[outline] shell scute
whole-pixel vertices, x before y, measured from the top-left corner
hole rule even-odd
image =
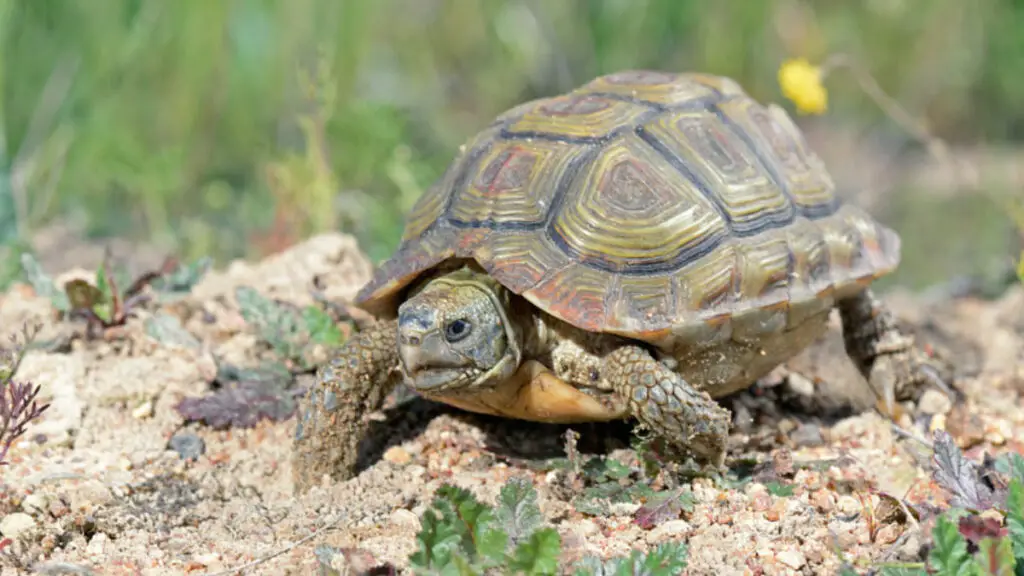
[[[552,242],[546,235],[527,232],[512,231],[505,234],[500,242],[493,243],[489,248],[489,253],[478,255],[488,273],[516,294],[522,294],[537,285],[548,272],[562,268],[572,263],[569,257]]]
[[[543,225],[559,185],[559,180],[579,154],[577,148],[557,142],[542,141],[497,140],[477,156],[467,168],[468,175],[450,189],[451,203],[448,216],[454,225],[467,227],[518,228],[538,227]]]
[[[629,133],[608,144],[566,192],[566,197],[552,217],[551,233],[556,243],[574,258],[599,269],[628,274],[646,274],[675,269],[679,262],[697,259],[712,245],[727,238],[728,230],[713,201],[706,197],[694,183],[672,167],[664,157],[643,142],[636,134]]]
[[[607,331],[629,334],[639,333],[664,329],[673,322],[678,304],[675,284],[671,275],[665,274],[644,276],[617,276],[613,285],[608,288],[609,311],[607,323]]]
[[[564,268],[552,271],[534,287],[522,294],[525,298],[554,316],[585,330],[596,331],[604,331],[606,326],[608,286],[613,278],[609,272],[589,268],[576,262]]]
[[[705,110],[682,110],[660,115],[643,127],[644,133],[682,170],[687,171],[716,202],[729,222],[733,232],[738,235],[747,236],[788,224],[795,214],[795,207],[785,192],[762,164],[755,152],[715,113]]]

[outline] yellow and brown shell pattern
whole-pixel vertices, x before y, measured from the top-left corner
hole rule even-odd
[[[899,264],[900,238],[862,210],[838,200],[832,179],[787,114],[779,106],[761,106],[728,78],[700,74],[626,71],[600,77],[567,94],[528,102],[506,112],[466,144],[441,179],[419,199],[409,215],[401,245],[359,295],[359,304],[378,315],[393,317],[403,288],[425,271],[449,259],[473,259],[503,285],[555,317],[588,331],[615,333],[651,341],[697,326],[719,323],[744,312],[772,309],[791,312],[806,303],[830,305],[836,296],[856,291]]]

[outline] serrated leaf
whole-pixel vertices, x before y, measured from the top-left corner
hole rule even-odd
[[[689,511],[693,509],[694,501],[691,495],[680,488],[669,492],[655,494],[642,506],[638,509],[634,516],[634,523],[644,529],[649,529],[669,520],[678,519],[684,511]]]
[[[37,294],[50,300],[51,304],[60,311],[66,312],[71,308],[66,293],[57,287],[51,278],[44,272],[36,259],[30,253],[26,252],[21,255],[21,263],[26,279]]]
[[[677,542],[659,544],[654,550],[648,553],[642,564],[644,574],[651,576],[672,575],[678,574],[686,568],[688,549],[685,543]]]
[[[249,286],[241,286],[236,289],[235,294],[243,319],[257,330],[260,337],[272,346],[278,354],[285,358],[297,358],[302,347],[300,329],[300,317],[296,310],[265,297]]]
[[[499,493],[498,505],[495,511],[497,521],[508,536],[511,545],[516,546],[540,526],[543,518],[537,502],[537,493],[531,481],[523,477],[513,477],[508,480]]]
[[[957,576],[969,574],[973,567],[974,561],[968,553],[967,543],[958,530],[958,525],[945,516],[939,516],[931,533],[934,543],[928,558],[928,564],[933,573],[945,576]]]
[[[497,530],[490,530],[494,522],[494,511],[479,501],[469,490],[449,484],[444,484],[436,491],[432,507],[441,513],[443,521],[453,527],[460,538],[460,548],[471,561],[494,558],[497,553],[503,557],[507,542],[507,535]]]
[[[1009,538],[1012,543],[1015,557],[1018,564],[1024,566],[1024,482],[1015,478],[1010,483],[1008,489],[1006,522]]]
[[[177,404],[176,409],[186,420],[202,422],[215,429],[225,429],[231,427],[245,428],[254,426],[261,420],[282,421],[290,418],[294,414],[297,405],[295,393],[275,383],[264,381],[242,381],[229,383],[214,392],[202,397],[186,397]]]
[[[458,548],[461,538],[455,527],[448,523],[433,510],[426,510],[421,518],[421,528],[416,537],[417,543],[417,550],[409,558],[412,569],[418,574],[438,573],[451,563],[452,551]]]
[[[1024,484],[1024,456],[1015,452],[1010,452],[997,459],[995,463],[995,469],[1000,473],[1005,475],[1011,479],[1015,479]]]
[[[934,453],[931,461],[933,477],[937,483],[952,494],[951,502],[953,506],[967,508],[973,510],[986,510],[993,505],[993,492],[980,478],[976,466],[970,461],[966,459],[949,434],[939,429],[934,435]]]
[[[686,568],[688,550],[686,544],[679,542],[672,542],[659,545],[653,550],[646,554],[635,550],[627,557],[612,558],[602,562],[592,560],[583,563],[579,569],[575,572],[576,576],[674,576],[681,573]]]
[[[508,563],[508,569],[531,576],[549,575],[558,573],[558,560],[561,548],[561,540],[557,531],[552,528],[544,528],[531,533],[528,538],[520,542],[516,547],[511,558]]]
[[[1014,576],[1015,562],[1011,541],[1006,538],[987,538],[978,543],[979,550],[976,556],[981,574],[988,576]]]

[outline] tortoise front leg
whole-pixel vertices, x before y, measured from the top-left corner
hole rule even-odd
[[[842,322],[846,351],[881,401],[880,409],[887,417],[895,417],[896,401],[914,399],[928,386],[936,387],[949,395],[954,394],[941,374],[947,368],[927,355],[915,345],[913,337],[900,331],[892,314],[875,296],[871,290],[864,290],[856,296],[837,302]]]
[[[367,330],[359,334],[342,347],[338,355],[318,370],[315,382],[300,405],[293,452],[293,479],[296,492],[302,493],[321,481],[325,475],[334,480],[346,480],[353,476],[358,453],[358,446],[368,428],[367,415],[380,408],[384,400],[400,379],[398,350],[396,345],[397,321],[375,323]]]
[[[716,402],[706,393],[697,390],[676,373],[657,360],[647,351],[637,345],[626,345],[615,350],[604,359],[603,374],[619,394],[628,401],[632,415],[678,450],[692,453],[716,469],[721,469],[724,464],[730,419],[730,413]]]

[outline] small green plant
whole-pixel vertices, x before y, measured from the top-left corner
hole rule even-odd
[[[13,443],[25,433],[28,423],[40,417],[48,409],[49,404],[38,405],[37,398],[41,388],[28,383],[13,381],[27,350],[39,328],[26,326],[22,330],[20,343],[16,336],[11,337],[10,348],[0,349],[0,466],[7,465],[6,457]]]
[[[421,516],[421,529],[417,536],[417,551],[410,556],[411,567],[416,575],[450,575],[469,576],[482,575],[496,569],[502,574],[543,575],[563,573],[559,561],[561,550],[561,538],[554,528],[544,526],[535,488],[528,479],[513,476],[501,489],[496,508],[483,504],[468,490],[447,483],[438,489],[431,507]],[[629,557],[605,560],[589,557],[579,564],[574,573],[578,576],[644,575],[657,576],[678,574],[686,565],[686,547],[682,544],[664,544],[646,555],[636,551]]]
[[[167,258],[159,269],[148,271],[133,279],[129,277],[123,266],[114,266],[107,254],[96,271],[92,282],[82,279],[70,280],[60,287],[44,272],[39,264],[31,254],[25,252],[21,259],[26,278],[39,295],[47,297],[51,303],[63,316],[84,318],[87,323],[87,334],[94,335],[110,328],[123,325],[140,306],[153,299],[164,303],[176,300],[187,294],[209,269],[211,260],[203,258],[189,265],[182,265],[174,258]]]
[[[301,308],[282,302],[272,300],[262,295],[249,286],[241,286],[236,289],[235,295],[242,315],[248,324],[256,329],[261,339],[268,343],[282,361],[301,370],[307,370],[313,368],[317,362],[310,356],[318,346],[334,348],[344,343],[344,335],[331,315],[316,305],[309,305]]]
[[[575,576],[674,576],[680,574],[686,568],[688,550],[685,544],[673,542],[660,544],[647,555],[635,550],[627,557],[617,557],[603,560],[593,557],[584,558],[574,573]]]

